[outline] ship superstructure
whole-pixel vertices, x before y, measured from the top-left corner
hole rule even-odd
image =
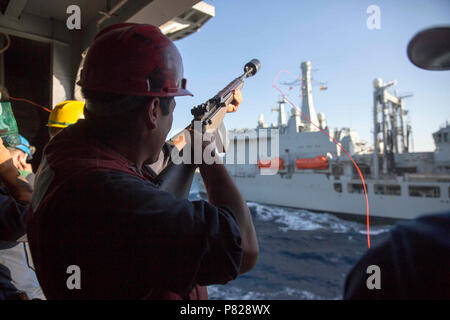
[[[409,96],[400,96],[389,91],[396,85],[396,81],[385,83],[380,78],[374,79],[373,132],[373,147],[360,139],[356,131],[351,128],[332,129],[327,125],[324,113],[317,114],[314,107],[311,83],[311,62],[302,62],[302,102],[301,111],[315,126],[301,116],[300,111],[297,107],[293,107],[287,120],[285,115],[286,99],[281,97],[275,110],[279,113],[277,124],[266,125],[261,114],[255,129],[229,130],[230,144],[228,149],[233,151],[234,160],[227,159],[226,166],[247,201],[319,211],[356,215],[366,215],[366,204],[362,181],[352,161],[333,140],[339,143],[357,164],[364,178],[367,189],[371,216],[398,219],[411,219],[423,214],[450,210],[450,127],[448,123],[432,135],[437,149],[433,152],[412,152],[412,132],[411,125],[406,119],[407,112],[404,108],[404,99]],[[261,145],[274,143],[274,139],[278,139],[277,152],[268,152],[268,148],[261,148]],[[238,161],[239,150],[245,150],[245,161]],[[276,168],[276,174],[264,174],[268,167]]]

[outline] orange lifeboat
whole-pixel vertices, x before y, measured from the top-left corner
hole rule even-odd
[[[257,164],[258,168],[258,169],[265,168],[271,168],[281,170],[285,169],[284,168],[284,162],[282,158],[277,157],[269,160],[258,160]]]
[[[327,169],[328,167],[328,161],[326,157],[324,156],[318,156],[314,158],[297,158],[295,162],[297,170],[298,169],[313,169],[320,170]]]

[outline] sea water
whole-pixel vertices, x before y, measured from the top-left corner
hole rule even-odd
[[[304,210],[287,208],[248,202],[257,234],[260,252],[257,264],[251,271],[224,285],[214,285],[208,286],[209,299],[235,299],[239,300],[254,299],[342,299],[345,277],[352,267],[367,250],[367,224],[342,219],[334,215],[326,213],[314,213]],[[371,246],[375,245],[384,239],[392,225],[378,225],[370,227],[370,234]],[[190,200],[201,199],[194,184],[190,196]]]

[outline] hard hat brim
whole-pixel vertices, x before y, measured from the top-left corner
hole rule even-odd
[[[54,124],[47,123],[46,126],[49,127],[65,128],[69,126],[68,125]]]

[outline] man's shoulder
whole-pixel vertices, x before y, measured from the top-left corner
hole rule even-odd
[[[140,190],[144,190],[150,192],[158,192],[159,190],[156,184],[143,178],[121,171],[110,169],[100,169],[98,170],[91,170],[77,177],[74,177],[68,185],[72,185],[84,188],[91,191],[100,191],[99,188],[113,192],[125,193]]]
[[[429,214],[410,221],[397,224],[391,231],[391,238],[393,243],[397,249],[396,252],[402,252],[410,258],[413,259],[428,259],[440,253],[446,253],[450,254],[450,237],[448,236],[450,232],[450,212],[442,212],[444,213]]]
[[[143,214],[157,211],[174,213],[190,211],[198,211],[197,205],[186,199],[178,199],[168,192],[159,189],[157,185],[152,182],[138,176],[124,172],[109,169],[107,170],[97,170],[88,172],[80,176],[65,184],[65,186],[59,190],[60,202],[69,194],[70,202],[89,204],[96,208],[102,208],[116,212],[131,212]],[[201,201],[204,207],[204,201]]]
[[[450,251],[450,238],[448,235],[450,231],[450,212],[445,212],[425,215],[413,220],[401,222],[393,226],[385,240],[377,246],[367,252],[364,258],[371,261],[383,258],[386,261],[396,255],[404,255],[406,258],[401,260],[417,258],[430,255],[436,255],[434,251],[425,249],[431,247],[435,250],[446,250]]]
[[[413,220],[406,222],[401,223],[397,225],[393,232],[404,231],[408,232],[412,235],[420,234],[422,236],[440,236],[444,233],[448,235],[448,232],[450,228],[450,211],[447,212],[437,213],[425,215]]]
[[[450,239],[448,235],[450,231],[450,212],[426,215],[414,220],[399,223],[393,227],[384,241],[370,250],[360,259],[347,276],[345,288],[345,298],[354,299],[361,299],[382,298],[380,299],[415,297],[427,297],[427,294],[432,295],[440,285],[440,278],[446,271],[441,267],[450,263]],[[370,275],[366,269],[372,265],[379,266],[381,273],[382,290],[367,290],[366,281]]]
[[[107,200],[111,202],[119,202],[125,200],[130,203],[145,199],[152,195],[160,194],[161,191],[158,189],[157,185],[152,182],[128,173],[109,169],[104,169],[100,170],[92,170],[73,178],[65,183],[58,193],[66,195],[70,194],[90,200],[97,199],[101,201]]]

